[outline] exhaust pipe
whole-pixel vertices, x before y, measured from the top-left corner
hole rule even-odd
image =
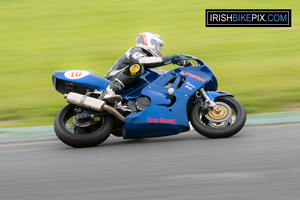
[[[120,121],[125,122],[125,117],[122,115],[116,110],[110,106],[106,105],[105,101],[83,95],[76,93],[70,92],[69,94],[65,94],[66,101],[69,103],[80,106],[85,108],[90,109],[101,112],[104,110],[105,110],[112,114],[120,120]]]

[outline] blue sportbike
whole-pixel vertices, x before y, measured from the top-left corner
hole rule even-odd
[[[99,99],[99,98],[111,81],[96,75],[91,71],[80,70],[58,71],[53,73],[52,79],[56,90],[64,95],[68,104],[59,111],[55,119],[54,126],[55,131],[59,139],[66,144],[73,147],[89,147],[96,146],[105,141],[111,134],[126,139],[157,137],[173,135],[189,131],[191,124],[195,130],[202,135],[209,138],[225,138],[233,136],[243,128],[246,120],[246,113],[243,105],[230,94],[228,93],[217,91],[218,85],[217,78],[211,69],[202,61],[193,56],[182,54],[183,59],[190,64],[185,67],[180,67],[171,71],[167,71],[159,69],[147,69],[139,79],[126,87],[118,94],[123,97],[118,101],[109,103]]]

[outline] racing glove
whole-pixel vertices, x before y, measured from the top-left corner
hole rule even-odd
[[[163,56],[162,58],[165,65],[171,64],[171,63],[173,64],[182,65],[184,60],[182,58],[180,55],[173,55],[171,56]]]

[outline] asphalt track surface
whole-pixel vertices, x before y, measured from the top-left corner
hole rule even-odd
[[[247,200],[254,199],[271,200],[300,199],[300,124],[289,124],[272,126],[246,127],[236,136],[226,139],[207,139],[194,132],[190,132],[169,137],[133,140],[124,140],[120,138],[110,138],[101,145],[95,148],[73,149],[58,141],[53,141],[28,143],[0,144],[0,200],[22,200],[69,199],[76,200],[109,199],[142,200],[146,199],[179,200],[196,199]]]

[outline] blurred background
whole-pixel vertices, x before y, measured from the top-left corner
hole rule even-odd
[[[151,0],[146,1],[130,0],[125,1],[117,0],[92,0],[86,1],[76,0],[0,0],[0,128],[45,125],[52,125],[56,114],[66,104],[65,99],[54,88],[52,84],[52,72],[62,70],[91,70],[103,77],[117,59],[134,44],[138,33],[147,31],[157,33],[162,36],[165,44],[164,55],[170,55],[182,53],[193,55],[201,59],[212,68],[217,76],[219,84],[219,90],[231,93],[245,106],[247,113],[258,113],[300,110],[300,5],[298,0],[279,1],[257,0],[232,1],[188,0],[183,1],[171,0]],[[292,27],[244,28],[205,28],[205,9],[292,9]],[[177,66],[170,65],[162,68],[170,71]]]

